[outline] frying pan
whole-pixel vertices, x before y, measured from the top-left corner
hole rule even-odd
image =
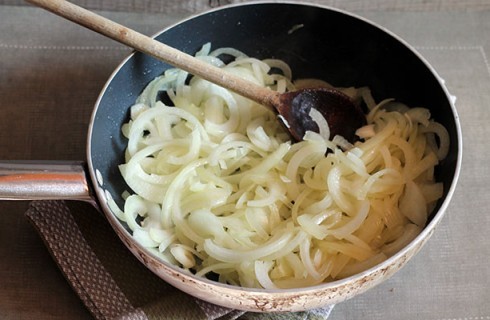
[[[422,233],[402,250],[379,265],[348,278],[311,287],[285,290],[272,290],[244,288],[219,283],[183,272],[177,267],[164,262],[133,240],[129,228],[115,217],[108,204],[111,198],[121,209],[124,205],[123,192],[130,190],[122,178],[117,165],[123,163],[127,141],[121,132],[121,125],[129,120],[129,108],[146,85],[153,79],[172,66],[140,53],[134,52],[118,66],[104,87],[95,105],[90,124],[87,145],[87,164],[35,164],[3,163],[1,167],[0,196],[5,199],[60,198],[74,198],[96,203],[104,213],[115,231],[133,254],[151,270],[167,282],[192,295],[215,304],[248,311],[299,311],[337,303],[361,293],[393,275],[425,244],[442,218],[454,191],[461,165],[462,151],[460,126],[456,110],[442,80],[431,66],[403,40],[386,30],[360,17],[331,8],[295,2],[251,2],[223,7],[194,16],[162,31],[154,37],[158,40],[192,55],[205,43],[210,42],[214,48],[233,47],[253,57],[282,59],[291,66],[294,78],[320,78],[340,87],[357,86],[369,86],[376,101],[386,98],[394,98],[410,106],[422,106],[430,109],[433,118],[447,128],[451,141],[449,156],[436,168],[436,178],[444,183],[444,196],[439,202]],[[36,178],[34,188],[29,178],[41,171],[42,178]],[[97,198],[89,196],[92,191]]]

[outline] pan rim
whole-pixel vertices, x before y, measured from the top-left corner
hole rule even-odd
[[[452,182],[444,199],[432,219],[415,239],[398,252],[384,261],[362,272],[349,277],[308,287],[287,289],[269,289],[240,287],[218,282],[186,273],[179,267],[164,261],[135,241],[133,244],[157,261],[173,271],[195,282],[203,283],[207,285],[250,294],[262,294],[272,297],[277,294],[297,295],[320,290],[334,290],[342,287],[352,282],[367,278],[380,270],[386,269],[395,262],[411,252],[414,247],[421,246],[427,241],[436,226],[443,218],[455,191],[461,170],[462,158],[462,136],[460,120],[453,99],[445,85],[444,81],[424,57],[403,39],[389,30],[359,15],[329,6],[299,1],[286,1],[255,1],[233,4],[211,9],[190,16],[166,27],[150,37],[154,38],[177,26],[204,15],[237,7],[278,4],[314,7],[347,15],[375,27],[382,32],[388,35],[414,53],[417,57],[437,80],[445,95],[451,108],[453,121],[455,125],[457,140],[457,155]],[[104,85],[95,103],[90,122],[87,138],[87,159],[89,172],[97,198],[105,215],[109,220],[112,226],[119,225],[118,230],[131,237],[130,233],[125,229],[107,205],[106,200],[105,190],[98,180],[97,175],[97,170],[94,166],[92,151],[92,136],[97,113],[103,97],[111,83],[124,65],[137,54],[133,50],[127,57],[120,62]]]

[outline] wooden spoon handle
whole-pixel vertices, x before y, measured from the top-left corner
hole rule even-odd
[[[74,22],[137,50],[164,61],[176,67],[233,91],[252,100],[272,108],[274,101],[277,101],[278,95],[275,91],[270,90],[243,79],[202,61],[140,33],[94,13],[65,0],[25,0],[28,2]]]

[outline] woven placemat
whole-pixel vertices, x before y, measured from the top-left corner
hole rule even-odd
[[[89,204],[80,202],[50,201],[33,201],[25,215],[38,232],[50,253],[69,283],[91,313],[97,319],[201,319],[205,320],[216,319],[224,320],[241,319],[268,319],[272,320],[289,319],[315,320],[328,318],[333,306],[304,312],[290,313],[253,313],[230,309],[208,303],[190,296],[171,286],[146,269],[126,248],[120,241],[102,214]]]

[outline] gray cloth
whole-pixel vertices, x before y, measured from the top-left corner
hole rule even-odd
[[[236,319],[247,320],[320,320],[328,318],[333,306],[328,306],[310,311],[291,313],[248,313],[219,306],[194,298],[174,288],[153,274],[133,256],[127,250],[113,231],[103,215],[96,211],[90,204],[75,202],[53,201],[32,201],[26,215],[39,233],[50,253],[71,286],[95,318],[99,320],[157,320],[161,319],[230,320]]]
[[[456,96],[464,138],[463,166],[459,184],[446,216],[422,251],[392,278],[364,294],[336,306],[328,319],[427,319],[432,320],[455,319],[490,319],[490,267],[490,241],[487,235],[490,225],[488,186],[490,182],[490,168],[487,163],[490,111],[490,69],[488,57],[490,46],[490,14],[488,1],[380,1],[335,1],[395,32],[413,45],[437,70],[445,80],[451,93]],[[1,6],[0,14],[0,157],[4,159],[84,159],[87,126],[95,99],[112,71],[129,51],[116,43],[35,8]],[[45,247],[22,216],[28,204],[0,202],[0,319],[88,319],[92,318],[49,257]],[[192,12],[186,8],[173,13],[103,12],[107,16],[149,35]],[[90,5],[106,3],[99,1],[84,1]]]

